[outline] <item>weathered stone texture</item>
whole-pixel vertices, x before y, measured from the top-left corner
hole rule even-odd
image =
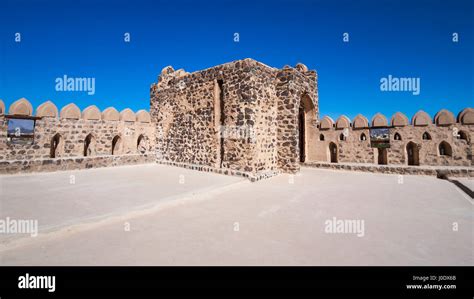
[[[354,171],[378,173],[391,174],[411,175],[415,175],[438,176],[442,174],[448,177],[474,177],[474,168],[470,167],[454,167],[432,166],[419,166],[385,165],[365,164],[359,163],[347,164],[343,164],[323,162],[309,162],[304,164],[306,167],[321,168],[336,170]]]
[[[153,124],[141,122],[131,121],[131,114],[126,115],[128,121],[114,120],[103,120],[99,110],[94,106],[88,107],[82,115],[74,104],[70,104],[61,110],[62,118],[57,118],[57,110],[52,102],[47,102],[38,107],[34,131],[34,137],[32,141],[24,144],[15,143],[11,141],[7,134],[9,116],[0,115],[0,173],[9,173],[35,171],[46,171],[100,167],[124,164],[141,163],[154,160],[150,158],[154,144],[155,129]],[[87,136],[91,136],[90,140],[86,149]],[[115,156],[127,156],[127,158],[119,159]],[[146,154],[147,158],[139,157]],[[26,104],[21,104],[25,107],[30,107]],[[114,146],[114,153],[111,152]],[[114,157],[106,158],[113,155]]]
[[[447,124],[450,120],[442,120],[442,124],[438,125],[432,122],[425,112],[419,112],[412,121],[415,125],[407,125],[401,113],[396,113],[391,122],[397,126],[388,126],[390,137],[390,146],[387,150],[387,165],[407,165],[407,146],[409,142],[416,144],[419,150],[419,165],[442,166],[469,166],[474,165],[472,157],[472,142],[474,135],[474,126],[462,123]],[[317,158],[312,162],[332,162],[329,150],[329,143],[337,145],[337,163],[371,163],[378,164],[378,149],[370,147],[370,128],[355,128],[354,124],[363,124],[357,116],[347,130],[349,135],[341,137],[344,131],[334,126],[330,127],[327,119],[321,123],[318,132],[320,136],[316,142],[315,148],[318,153]],[[439,148],[442,142],[447,143],[453,152],[443,155]],[[423,133],[429,133],[429,139],[423,139]],[[382,123],[379,117],[377,127]],[[395,139],[396,135],[400,136],[400,140]],[[365,140],[360,137],[365,134]]]
[[[344,115],[335,121],[328,117],[319,118],[319,101],[316,72],[299,63],[295,67],[273,68],[251,59],[243,59],[188,74],[184,69],[175,70],[170,66],[163,68],[157,83],[152,84],[150,90],[150,113],[142,110],[135,113],[128,108],[119,113],[113,106],[101,111],[92,105],[82,111],[73,103],[67,105],[59,112],[52,102],[46,102],[37,108],[34,140],[32,144],[13,144],[7,137],[8,118],[33,118],[33,106],[24,98],[10,105],[7,116],[4,103],[0,100],[0,173],[86,168],[155,161],[161,163],[226,174],[242,175],[256,181],[282,172],[293,173],[298,171],[302,162],[339,169],[345,167],[370,171],[390,172],[433,173],[433,169],[427,166],[454,167],[450,173],[457,175],[464,173],[474,165],[472,143],[474,136],[474,108],[466,108],[455,117],[450,111],[441,110],[432,118],[424,111],[417,112],[410,121],[404,114],[396,112],[390,120],[380,113],[369,119],[359,114],[352,121]],[[379,150],[370,146],[370,128],[389,128],[391,148]],[[417,166],[406,168],[408,161],[416,161]],[[408,152],[417,152],[417,158],[408,157]],[[361,166],[349,166],[357,162]]]
[[[154,155],[146,154],[126,154],[124,155],[114,156],[108,155],[84,157],[65,157],[53,159],[48,158],[46,159],[24,160],[8,160],[6,161],[0,160],[0,173],[5,174],[25,173],[34,172],[46,172],[72,170],[77,170],[95,168],[142,164],[153,163],[155,158]]]
[[[290,68],[283,70],[274,69],[251,59],[245,59],[189,74],[182,71],[175,73],[171,67],[164,68],[157,83],[152,85],[150,114],[157,127],[156,148],[158,159],[164,161],[202,165],[251,173],[271,172],[279,170],[292,172],[299,169],[298,152],[298,108],[303,95],[307,95],[312,103],[312,119],[316,121],[317,111],[316,75],[314,71],[301,72],[296,69]]]

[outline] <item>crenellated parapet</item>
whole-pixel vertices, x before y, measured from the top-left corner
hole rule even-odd
[[[118,111],[114,106],[101,110],[94,104],[81,110],[74,102],[58,108],[49,100],[35,108],[24,98],[17,100],[6,109],[5,103],[0,99],[0,173],[63,169],[96,167],[98,163],[105,166],[127,163],[156,162],[219,170],[219,173],[244,173],[254,178],[268,177],[280,172],[293,173],[299,171],[301,163],[313,162],[376,164],[416,166],[473,166],[474,108],[465,108],[456,115],[444,109],[432,116],[420,110],[410,118],[398,111],[390,118],[380,113],[367,117],[360,114],[351,119],[343,114],[336,119],[327,116],[319,117],[318,73],[301,63],[281,68],[274,68],[252,59],[246,58],[190,73],[170,66],[164,67],[155,82],[150,86],[150,111],[140,110],[135,112],[128,108]]]
[[[128,107],[119,113],[115,108],[109,107],[101,111],[94,105],[89,106],[82,110],[74,103],[67,104],[59,110],[53,102],[46,101],[34,109],[30,102],[23,98],[16,101],[9,106],[8,113],[5,112],[4,103],[0,100],[0,162],[6,167],[0,167],[0,173],[7,172],[39,171],[43,162],[49,165],[44,170],[51,170],[62,169],[61,161],[67,161],[67,169],[74,168],[74,158],[78,158],[77,163],[77,168],[83,168],[82,161],[92,161],[89,167],[100,167],[96,163],[107,165],[125,161],[129,164],[135,160],[142,163],[144,159],[153,160],[152,154],[154,147],[155,128],[147,111],[141,110],[135,113]],[[125,156],[138,156],[119,160],[108,156]],[[55,162],[44,162],[50,160]]]
[[[348,117],[342,115],[334,121],[329,116],[324,116],[317,125],[319,137],[314,145],[316,154],[313,161],[318,162],[369,163],[373,164],[450,166],[469,166],[474,165],[472,143],[474,136],[474,108],[465,108],[455,117],[453,113],[445,109],[439,110],[432,119],[428,113],[421,110],[414,114],[410,120],[406,115],[400,112],[393,114],[389,121],[382,113],[374,114],[369,124],[368,118],[359,114],[351,122]],[[389,145],[384,149],[371,145],[370,136],[372,129],[385,129],[389,139]]]
[[[46,101],[37,107],[35,113],[32,105],[26,98],[21,98],[10,105],[8,113],[5,113],[5,103],[0,99],[0,115],[7,115],[19,117],[23,116],[27,117],[50,118],[55,118],[73,120],[87,120],[120,121],[147,123],[152,122],[149,113],[145,110],[140,110],[135,114],[131,109],[127,108],[123,110],[119,113],[114,107],[108,107],[102,112],[94,105],[88,106],[81,112],[80,108],[74,103],[67,104],[59,111],[55,104],[50,101]]]
[[[457,117],[455,118],[453,113],[445,109],[443,109],[436,113],[432,119],[425,111],[420,110],[412,117],[410,122],[406,115],[400,112],[393,114],[389,122],[383,114],[378,113],[373,116],[369,125],[367,117],[360,114],[355,117],[351,122],[347,116],[343,115],[339,116],[335,122],[328,116],[323,116],[319,122],[318,128],[321,130],[330,129],[340,129],[349,128],[358,129],[362,128],[391,127],[418,126],[427,126],[431,125],[442,126],[448,126],[457,124],[466,125],[474,125],[474,108],[466,108],[459,112]]]

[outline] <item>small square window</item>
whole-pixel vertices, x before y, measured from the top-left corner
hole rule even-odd
[[[12,118],[8,120],[7,137],[7,141],[12,144],[33,144],[34,139],[35,119],[22,119]]]

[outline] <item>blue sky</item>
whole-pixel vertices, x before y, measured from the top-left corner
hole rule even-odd
[[[404,112],[409,118],[421,108],[432,116],[443,107],[457,114],[463,107],[474,106],[473,81],[473,1],[401,0],[345,1],[277,1],[142,1],[45,1],[1,0],[0,5],[0,95],[7,107],[17,98],[26,97],[35,107],[49,98],[60,108],[70,102],[74,102],[82,109],[94,103],[101,109],[114,105],[119,111],[127,107],[135,111],[149,108],[149,87],[156,79],[162,68],[168,65],[191,72],[235,60],[249,57],[278,68],[300,62],[317,71],[319,76],[319,103],[321,114],[335,118],[343,113],[351,118],[360,113],[370,118],[378,111],[389,117],[396,111]],[[419,77],[421,86],[420,95],[416,96],[409,92],[380,92],[380,79],[389,75],[400,77]],[[55,79],[66,74],[71,77],[93,77],[96,81],[95,95],[89,95],[85,92],[59,92],[55,90]],[[131,33],[131,43],[125,43],[123,39],[125,31]],[[459,33],[459,43],[452,43],[452,32]],[[15,43],[15,32],[21,33],[21,43]],[[343,32],[349,33],[349,43],[343,43]],[[240,42],[234,43],[234,32],[240,33]]]

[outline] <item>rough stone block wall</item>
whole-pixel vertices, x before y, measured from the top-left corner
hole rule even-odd
[[[11,174],[37,172],[48,172],[72,170],[81,170],[95,168],[109,167],[129,165],[144,164],[154,163],[155,159],[154,155],[150,154],[127,154],[115,156],[111,155],[106,155],[86,157],[65,157],[53,159],[21,160],[13,160],[1,161],[0,164],[1,174]]]
[[[406,164],[406,144],[411,141],[414,142],[420,146],[419,152],[420,160],[420,165],[459,166],[468,166],[473,163],[471,154],[472,152],[472,143],[471,141],[474,136],[474,125],[463,125],[458,123],[450,126],[437,126],[433,124],[421,127],[411,126],[390,129],[390,134],[392,138],[391,143],[392,147],[388,152],[389,163],[394,164]],[[440,156],[438,147],[441,141],[447,142],[452,148],[452,156]],[[453,135],[453,128],[457,128],[459,131],[468,132],[468,140],[460,139]],[[401,134],[402,140],[392,140],[395,133]],[[423,140],[422,136],[427,131],[431,138],[430,140]]]
[[[159,104],[160,114],[156,118],[157,122],[156,131],[156,149],[158,157],[167,159],[172,157],[175,162],[187,162],[195,164],[202,164],[211,165],[216,163],[218,158],[216,139],[212,138],[215,134],[213,124],[213,100],[214,82],[209,82],[205,82],[195,83],[195,94],[186,89],[181,90],[177,85],[175,90],[166,90],[165,94],[173,94],[174,97],[172,101],[161,101]]]
[[[398,112],[393,116],[389,125],[384,116],[378,115],[374,119],[380,117],[381,122],[374,126],[374,120],[370,126],[366,118],[359,115],[351,123],[346,117],[342,116],[335,122],[328,117],[324,117],[318,125],[318,134],[314,147],[317,152],[315,161],[326,162],[332,162],[329,150],[329,143],[337,145],[337,163],[367,163],[378,164],[378,149],[370,147],[370,127],[374,128],[384,127],[389,129],[390,141],[390,146],[387,150],[387,165],[408,165],[407,146],[410,142],[415,144],[419,151],[419,165],[436,166],[469,166],[474,165],[472,157],[473,150],[472,143],[474,136],[474,109],[466,108],[458,114],[457,122],[449,111],[443,110],[437,113],[433,122],[425,112],[419,112],[412,118],[412,124],[408,124],[408,118]],[[451,151],[450,155],[441,155],[439,146],[442,142],[446,143]],[[348,132],[341,141],[344,130]],[[366,139],[362,141],[361,134],[365,135]],[[429,138],[422,138],[426,132]],[[447,120],[442,121],[445,115]],[[424,121],[419,121],[422,116]],[[400,139],[395,138],[396,134]]]
[[[294,69],[287,66],[277,74],[277,81],[276,85],[277,89],[278,123],[278,129],[277,140],[279,168],[292,173],[299,171],[300,165],[300,147],[299,133],[300,127],[298,121],[300,104],[301,106],[305,96],[308,97],[307,105],[311,107],[306,107],[309,111],[305,113],[306,161],[310,161],[315,158],[314,139],[319,114],[317,82],[317,76],[315,71],[308,71],[306,67],[300,64]]]
[[[85,109],[82,114],[75,105],[67,105],[58,117],[56,107],[51,103],[47,101],[47,107],[51,113],[44,115],[39,106],[35,117],[32,116],[32,111],[20,111],[23,105],[30,105],[24,98],[12,104],[9,115],[0,115],[0,173],[9,173],[35,171],[49,171],[69,169],[77,169],[108,166],[124,164],[143,163],[147,161],[152,162],[150,154],[154,145],[155,128],[149,121],[149,115],[144,111],[140,112],[137,116],[129,110],[125,110],[120,115],[115,109],[110,108],[102,113],[94,106]],[[34,120],[34,136],[31,142],[23,144],[13,142],[7,135],[8,121],[18,119],[27,119]],[[85,157],[85,143],[88,135],[92,136],[88,146],[87,157]],[[118,160],[117,156],[128,156]],[[113,144],[115,145],[114,152],[112,152]]]
[[[157,83],[151,86],[150,114],[156,125],[156,150],[158,158],[166,162],[188,163],[251,173],[272,172],[276,170],[293,172],[299,169],[298,152],[298,127],[297,118],[301,97],[305,94],[309,96],[312,102],[313,109],[310,113],[315,121],[317,117],[317,99],[316,76],[314,71],[308,71],[305,66],[299,65],[294,68],[286,67],[283,72],[290,74],[283,80],[279,75],[282,71],[265,65],[251,59],[244,59],[189,74],[182,70],[175,70],[169,67],[163,69]],[[233,129],[245,134],[234,134]],[[284,109],[280,109],[282,102]]]
[[[448,110],[441,110],[432,118],[421,110],[409,122],[406,116],[397,111],[388,122],[385,116],[377,113],[370,122],[365,116],[358,115],[351,121],[343,115],[334,122],[330,117],[319,118],[317,74],[302,64],[276,69],[251,59],[243,59],[192,73],[167,67],[162,70],[157,83],[152,84],[150,90],[150,114],[143,110],[135,113],[127,108],[120,113],[111,107],[101,112],[96,106],[89,106],[81,112],[75,104],[66,105],[60,111],[49,101],[37,107],[35,115],[31,104],[24,98],[10,105],[8,112],[0,99],[0,173],[77,169],[149,162],[153,161],[222,173],[233,173],[257,180],[282,172],[294,173],[299,170],[301,162],[305,162],[342,163],[378,164],[380,151],[370,146],[370,128],[389,128],[390,146],[386,151],[386,165],[408,165],[408,150],[417,152],[417,165],[422,166],[450,166],[469,167],[474,166],[472,142],[474,135],[474,108],[466,108],[455,117]],[[34,141],[28,144],[14,144],[7,135],[9,120],[20,118],[35,120]],[[389,171],[398,171],[398,166]]]

